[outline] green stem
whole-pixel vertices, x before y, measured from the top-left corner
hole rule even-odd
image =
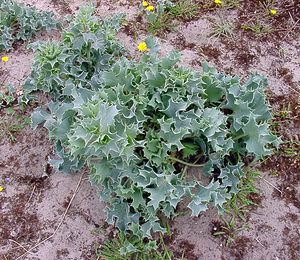
[[[103,160],[103,157],[94,157],[89,160],[92,162],[100,160]]]
[[[237,136],[232,139],[234,141],[244,137],[248,135],[246,134],[243,133],[243,134]]]
[[[170,156],[169,158],[174,161],[178,162],[184,165],[191,167],[201,167],[205,164],[194,164],[186,162],[177,158],[173,157]]]

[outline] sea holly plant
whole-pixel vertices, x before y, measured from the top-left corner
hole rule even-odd
[[[91,95],[98,89],[101,81],[103,71],[108,70],[118,57],[124,53],[124,48],[115,39],[116,30],[118,30],[124,15],[118,15],[113,18],[99,23],[92,15],[94,10],[93,7],[87,7],[79,12],[69,30],[63,32],[62,41],[51,41],[40,43],[34,43],[29,46],[36,52],[35,62],[31,74],[25,83],[25,95],[37,89],[50,94],[54,99],[63,100],[73,100],[76,93],[72,90],[77,89]],[[79,94],[78,98],[82,98]]]
[[[10,0],[1,0],[0,3],[0,52],[11,49],[14,42],[21,40],[25,41],[31,38],[39,31],[44,29],[49,30],[57,28],[58,24],[53,18],[53,12],[42,12],[38,11],[33,7],[28,7]]]
[[[138,61],[127,58],[125,50],[115,37],[116,32],[120,27],[122,22],[121,15],[101,22],[93,16],[93,9],[89,7],[80,10],[70,28],[64,32],[62,41],[41,43],[35,46],[36,56],[32,71],[24,87],[25,96],[34,91],[41,91],[48,94],[53,100],[44,108],[37,108],[32,115],[32,124],[35,129],[39,124],[48,129],[51,140],[55,143],[55,156],[49,162],[61,171],[70,172],[88,166],[90,170],[90,178],[93,183],[101,186],[101,197],[107,204],[107,222],[124,231],[138,234],[142,237],[151,237],[154,231],[164,232],[165,228],[161,224],[161,216],[176,217],[178,205],[184,200],[189,200],[188,208],[193,216],[198,216],[212,205],[222,212],[224,203],[234,194],[238,193],[238,184],[244,175],[243,162],[246,157],[255,160],[271,153],[273,148],[278,146],[279,140],[269,130],[269,122],[271,115],[264,91],[267,85],[267,79],[254,73],[244,84],[236,77],[224,75],[204,61],[202,71],[197,71],[177,65],[180,58],[179,53],[172,51],[165,57],[159,56],[159,46],[156,39],[150,38],[145,40],[148,50]],[[193,173],[186,168],[197,167],[197,173]]]

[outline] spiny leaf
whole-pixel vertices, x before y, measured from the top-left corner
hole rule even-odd
[[[270,154],[272,150],[269,148],[267,148],[267,145],[270,144],[270,136],[274,141],[276,137],[272,138],[274,136],[269,132],[267,123],[259,124],[256,122],[256,118],[257,117],[252,114],[251,113],[248,121],[242,128],[243,131],[246,137],[245,144],[246,142],[246,148],[249,152],[254,154],[258,156],[259,157]]]

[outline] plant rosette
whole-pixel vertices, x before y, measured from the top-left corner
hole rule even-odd
[[[280,144],[278,138],[271,133],[269,126],[271,114],[264,91],[267,85],[267,79],[257,74],[250,75],[247,81],[241,82],[239,78],[222,74],[205,62],[200,72],[177,65],[181,55],[174,50],[164,57],[159,56],[159,45],[156,39],[152,37],[146,39],[142,49],[146,47],[148,51],[143,53],[139,61],[127,59],[126,52],[115,36],[121,25],[122,15],[99,22],[95,17],[91,6],[81,9],[68,30],[64,32],[62,41],[42,43],[33,47],[35,51],[35,61],[31,73],[24,87],[24,95],[28,96],[31,92],[41,91],[53,97],[46,110],[37,107],[32,116],[32,127],[42,125],[48,129],[50,138],[54,142],[56,157],[49,162],[60,171],[69,172],[78,170],[85,166],[89,166],[91,182],[101,187],[101,197],[106,203],[107,222],[114,225],[120,230],[140,234],[141,237],[150,237],[155,232],[166,232],[160,221],[161,215],[171,218],[175,217],[178,205],[184,200],[188,199],[192,216],[197,216],[208,209],[210,205],[223,212],[225,202],[238,192],[237,186],[244,175],[242,158],[248,157],[257,160],[272,153],[272,149]],[[196,159],[200,177],[190,175],[186,168],[196,166],[189,162]]]

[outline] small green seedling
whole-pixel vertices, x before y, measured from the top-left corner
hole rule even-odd
[[[221,37],[232,38],[234,34],[233,33],[234,28],[234,24],[226,19],[221,18],[216,22],[214,22],[212,27],[213,29],[212,37],[213,36],[218,38]]]
[[[174,18],[179,18],[185,20],[190,20],[194,18],[197,14],[199,9],[198,5],[192,0],[178,0],[174,2],[174,5],[169,8],[169,12],[171,13]]]
[[[214,236],[221,237],[225,240],[225,246],[228,246],[235,240],[239,233],[247,228],[247,225],[245,224],[241,225],[241,226],[237,224],[234,217],[233,217],[229,220],[231,221],[228,221],[223,218],[222,217],[223,223],[220,227],[220,229],[213,233]]]
[[[99,247],[96,251],[97,256],[101,257],[101,259],[108,260],[146,260],[150,259],[157,260],[172,260],[172,253],[169,249],[165,244],[161,234],[160,239],[158,246],[156,240],[150,240],[146,241],[142,239],[138,236],[133,235],[126,235],[122,232],[120,232],[117,237],[106,241],[103,246]]]
[[[4,138],[4,137],[8,137],[11,143],[12,142],[16,142],[17,140],[17,134],[21,132],[24,128],[25,127],[30,124],[31,121],[29,117],[22,115],[24,114],[19,114],[15,109],[11,107],[7,107],[4,111],[5,112],[1,112],[0,119],[0,140]]]
[[[238,187],[238,192],[232,196],[232,198],[227,202],[225,207],[225,211],[230,214],[233,214],[240,218],[241,220],[246,221],[246,215],[249,210],[249,206],[257,206],[256,202],[251,199],[251,196],[258,196],[259,192],[257,188],[255,187],[255,183],[261,176],[260,172],[252,170],[253,169],[249,169],[245,171],[245,175],[241,180],[237,187]]]

